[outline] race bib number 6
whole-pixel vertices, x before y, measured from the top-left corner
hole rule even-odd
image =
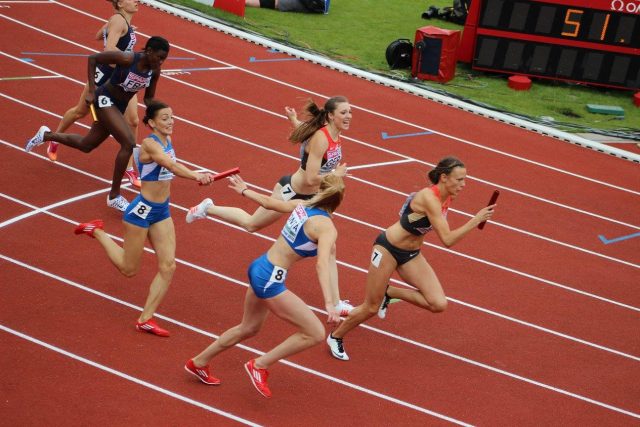
[[[113,106],[113,102],[111,100],[108,96],[100,95],[98,98],[98,105],[100,108],[104,108]]]

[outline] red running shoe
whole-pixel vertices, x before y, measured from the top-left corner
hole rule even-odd
[[[138,322],[136,324],[136,329],[141,332],[146,332],[157,336],[164,337],[169,337],[170,335],[168,331],[158,326],[152,318],[147,321],[142,323]]]
[[[258,391],[262,395],[267,398],[270,398],[272,394],[267,384],[268,372],[266,369],[255,368],[255,358],[244,364],[245,369],[247,372],[254,386]]]
[[[91,237],[91,238],[95,238],[94,233],[96,229],[103,229],[104,224],[102,219],[97,219],[88,222],[79,224],[75,229],[74,232],[77,235],[81,234],[85,234]]]
[[[208,366],[200,367],[196,367],[192,359],[190,359],[184,366],[185,370],[198,378],[202,382],[209,385],[219,385],[221,382],[221,380],[215,377],[210,374]]]
[[[139,178],[138,174],[135,169],[131,168],[126,170],[124,175],[134,187],[141,188],[141,182]]]
[[[57,149],[59,148],[59,144],[55,142],[49,142],[47,150],[47,154],[50,160],[55,162],[56,160],[57,162]]]

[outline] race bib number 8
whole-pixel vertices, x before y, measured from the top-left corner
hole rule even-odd
[[[287,270],[283,268],[276,266],[275,266],[270,277],[269,282],[283,283],[285,281],[287,273]]]
[[[151,211],[151,206],[147,205],[141,201],[140,200],[132,210],[131,213],[133,213],[137,216],[145,220]]]

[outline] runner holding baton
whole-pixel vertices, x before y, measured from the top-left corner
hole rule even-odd
[[[500,193],[499,190],[494,190],[494,191],[487,206],[490,206],[495,204],[497,200]],[[484,227],[486,223],[486,221],[482,221],[478,226],[478,229],[483,230]]]

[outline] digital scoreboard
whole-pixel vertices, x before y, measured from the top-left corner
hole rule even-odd
[[[543,1],[525,0],[472,0],[459,51],[458,60],[471,63],[474,69],[525,75],[543,78],[556,79],[634,90],[640,89],[640,0],[547,0]]]

